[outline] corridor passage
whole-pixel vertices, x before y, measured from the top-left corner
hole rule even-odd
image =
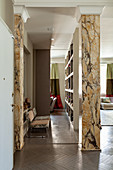
[[[49,137],[47,138],[25,138],[25,145],[22,151],[20,151],[16,152],[15,157],[15,166],[14,170],[112,170],[113,165],[113,161],[112,157],[113,153],[113,140],[112,136],[113,132],[113,127],[108,127],[106,126],[102,127],[101,134],[101,147],[102,151],[100,152],[95,152],[97,151],[91,152],[81,152],[80,149],[76,143],[76,139],[75,137],[76,135],[70,123],[69,122],[67,115],[64,113],[53,113],[51,116],[51,130],[49,133]]]

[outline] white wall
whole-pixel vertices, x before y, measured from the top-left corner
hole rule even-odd
[[[100,33],[101,31],[100,40],[101,43],[100,48],[100,58],[113,58],[113,28],[112,30],[113,26],[113,6],[108,6],[110,7],[105,7],[103,11],[102,15],[100,19]]]
[[[13,13],[13,9],[12,0],[0,0],[0,16],[8,26],[13,33],[14,29],[13,24],[14,20],[13,17],[14,17]]]
[[[26,30],[24,30],[24,45],[29,53],[25,54],[26,60],[26,75],[25,79],[26,81],[26,85],[25,89],[26,87],[26,92],[25,97],[31,98],[30,99],[32,108],[33,106],[33,45],[30,39]]]
[[[0,82],[0,88],[1,90],[0,95],[1,93],[0,102],[1,113],[0,118],[0,170],[8,170],[13,168],[13,114],[11,105],[13,102],[12,94],[13,90],[13,83],[14,85],[13,78],[13,56],[14,58],[13,40],[11,35],[9,32],[14,31],[13,22],[14,22],[13,17],[13,11],[12,0],[0,0],[0,17],[4,22],[5,27],[3,27],[0,23],[0,44],[0,65],[0,77],[1,75]]]
[[[14,40],[13,42],[12,36],[9,30],[9,29],[3,21],[3,20],[0,19],[0,61],[0,109],[1,107],[0,116],[0,170],[8,170],[13,168],[13,126],[13,114],[11,105],[13,104],[13,99],[12,95],[13,91],[13,77],[13,72],[14,66],[13,62],[14,52],[13,48],[14,46]]]
[[[52,58],[51,59],[51,63],[65,63],[65,57],[61,57],[57,58],[59,57],[55,58],[56,57]]]

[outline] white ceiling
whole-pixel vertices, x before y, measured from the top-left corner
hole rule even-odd
[[[76,8],[58,8],[54,7],[56,8],[27,8],[30,18],[25,25],[25,28],[29,35],[31,40],[33,43],[35,49],[52,49],[51,52],[51,56],[54,57],[65,57],[65,55],[71,42],[73,33],[74,33],[76,25],[77,25],[75,16],[76,10]],[[54,40],[51,40],[51,38],[54,38]]]
[[[28,0],[14,0],[16,6],[17,5],[24,5],[27,7],[30,18],[25,25],[25,27],[34,45],[34,48],[43,49],[48,49],[52,44],[51,56],[55,58],[58,57],[64,57],[66,53],[72,38],[72,35],[75,29],[76,25],[76,17],[75,19],[76,7],[78,5],[104,5],[108,6],[104,8],[103,13],[101,17],[101,58],[109,58],[113,57],[113,0],[60,0],[32,0],[34,1]],[[54,38],[54,41],[51,41],[51,38]],[[69,8],[64,8],[67,7]]]

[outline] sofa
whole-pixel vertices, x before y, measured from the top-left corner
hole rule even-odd
[[[113,97],[101,97],[101,101],[100,108],[103,110],[113,110]]]

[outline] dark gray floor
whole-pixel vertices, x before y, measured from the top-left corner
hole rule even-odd
[[[49,138],[42,139],[40,138],[32,138],[28,139],[28,137],[25,141],[25,145],[22,151],[18,152],[16,152],[15,157],[15,170],[113,170],[113,127],[108,127],[106,126],[102,127],[101,134],[101,147],[102,151],[100,152],[81,152],[77,144],[74,144],[74,133],[72,127],[70,130],[70,126],[68,122],[69,127],[68,125],[67,127],[67,122],[68,120],[65,115],[60,114],[62,115],[55,116],[57,115],[52,116],[52,129],[54,131],[51,131]],[[60,144],[61,140],[63,142]],[[60,126],[61,128],[61,133],[60,130]],[[54,125],[57,127],[53,127]],[[66,132],[67,130],[68,128],[68,132]],[[72,143],[71,141],[72,138]]]

